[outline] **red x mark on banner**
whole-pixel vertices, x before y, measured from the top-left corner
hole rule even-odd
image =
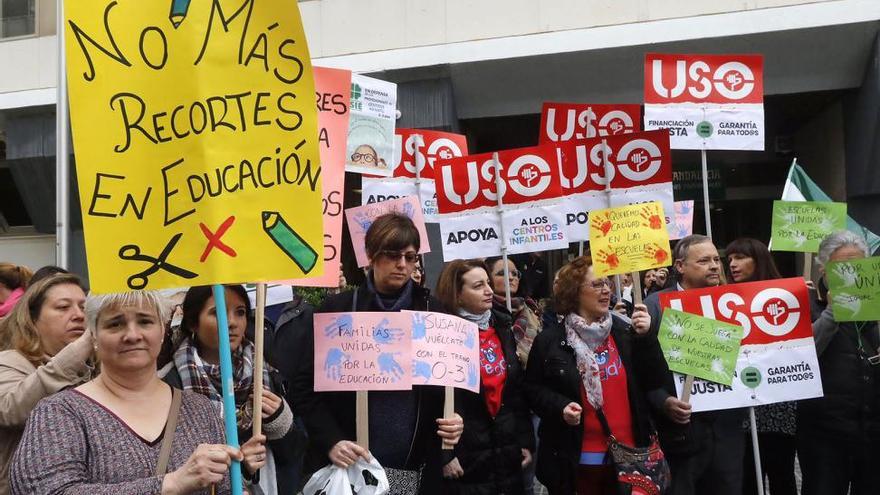
[[[236,251],[231,247],[222,242],[221,238],[234,222],[236,217],[230,215],[219,227],[213,234],[206,225],[201,222],[199,225],[208,242],[200,258],[200,262],[204,262],[207,258],[209,254],[215,247],[231,257],[236,257],[237,255]]]

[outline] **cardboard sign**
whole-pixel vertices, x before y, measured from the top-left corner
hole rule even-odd
[[[347,147],[346,171],[381,176],[391,176],[393,172],[394,134],[396,118],[397,85],[358,74],[353,74],[351,78],[350,107],[350,118]]]
[[[806,286],[802,277],[726,285],[716,287],[659,294],[661,308],[670,308],[742,326],[743,336],[734,379],[730,387],[695,379],[692,389],[691,403],[695,412],[753,406],[822,396],[822,388],[810,317],[810,305]],[[675,381],[680,397],[685,376],[677,373]]]
[[[319,313],[314,315],[314,391],[407,390],[412,388],[412,324],[411,317],[405,313],[383,312],[356,312],[352,313]]]
[[[562,158],[558,160],[564,197],[562,206],[570,241],[589,240],[589,212],[596,209],[656,201],[663,203],[665,224],[671,229],[674,214],[671,155],[668,134],[664,131],[651,131],[583,140],[559,145],[558,149]],[[603,153],[608,155],[608,171],[606,175]]]
[[[412,220],[419,232],[420,238],[420,246],[419,253],[426,253],[431,251],[422,212],[416,197],[409,196],[403,198],[357,207],[350,208],[345,210],[346,219],[351,237],[352,243],[359,268],[370,265],[365,246],[365,237],[368,230],[376,218],[387,213],[394,212],[404,214]]]
[[[590,216],[590,244],[596,277],[627,273],[670,265],[672,261],[668,233],[664,220],[664,215],[661,204],[656,202],[593,211]]]
[[[98,292],[298,278],[323,274],[322,192],[312,68],[298,10],[279,0],[269,0],[242,7],[198,1],[170,18],[167,2],[67,2],[64,21],[71,116],[91,287]],[[271,36],[264,34],[265,26],[272,26]]]
[[[321,184],[323,195],[324,241],[323,257],[324,261],[324,276],[289,281],[292,285],[335,288],[339,285],[341,260],[342,218],[344,193],[345,157],[349,116],[349,99],[351,75],[350,71],[344,70],[315,67],[314,72],[318,106],[319,146],[322,169]]]
[[[835,321],[869,321],[880,320],[880,256],[862,259],[828,263],[826,270],[826,276],[829,283],[829,291],[831,295],[832,308]]]
[[[608,136],[641,131],[641,106],[637,104],[609,105],[598,104],[545,102],[542,107],[539,140],[539,144],[555,143],[579,140],[600,136]]]
[[[435,166],[435,182],[437,190],[438,209],[440,213],[454,213],[481,208],[495,208],[498,204],[496,192],[495,172],[496,168],[492,153],[487,153],[444,160],[439,160]],[[505,205],[520,205],[541,200],[557,198],[562,194],[556,148],[550,145],[498,151],[501,173],[501,195]]]
[[[763,71],[763,55],[704,55],[650,54],[645,57],[644,83],[645,113],[645,129],[669,129],[673,149],[699,149],[764,150]]]
[[[464,135],[435,131],[429,131],[417,129],[398,129],[395,138],[395,164],[393,178],[369,178],[365,176],[362,183],[362,205],[412,195],[420,198],[426,222],[436,222],[438,213],[434,175],[434,165],[437,160],[464,156],[468,153],[466,139]],[[416,184],[416,171],[417,167],[421,177],[420,183]]]
[[[480,389],[480,365],[478,328],[476,324],[455,316],[440,313],[403,311],[412,318],[412,327],[413,385],[431,385],[456,387],[478,393]]]
[[[694,200],[688,200],[686,201],[678,201],[674,203],[675,215],[675,219],[672,227],[670,230],[670,239],[681,239],[693,233]]]
[[[822,240],[830,234],[846,228],[847,207],[846,203],[824,202],[786,201],[775,200],[773,204],[771,246],[774,251],[791,251],[817,253]]]
[[[736,362],[743,333],[743,327],[667,308],[663,313],[658,335],[658,339],[670,370],[730,386],[733,380]]]

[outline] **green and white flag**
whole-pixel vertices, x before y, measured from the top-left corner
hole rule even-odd
[[[795,161],[791,167],[786,181],[781,199],[788,201],[816,201],[829,202],[833,200],[822,191]],[[870,253],[875,253],[880,247],[880,237],[858,223],[848,215],[847,218],[846,229],[862,236],[866,241],[868,245]]]

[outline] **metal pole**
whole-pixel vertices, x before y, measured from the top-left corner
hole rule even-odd
[[[749,407],[749,417],[753,451],[755,467],[755,472],[758,490],[758,495],[764,495],[764,485],[760,454],[757,429],[755,412],[754,407]]]
[[[235,401],[233,386],[233,369],[229,336],[227,310],[225,296],[225,286],[217,284],[212,286],[216,312],[219,350],[218,351],[222,378],[221,382],[223,409],[223,415],[226,437],[226,444],[238,450],[239,446]],[[233,460],[229,468],[231,491],[233,495],[242,495],[242,480],[241,465],[239,461]],[[256,331],[262,331],[261,327]]]
[[[56,209],[56,265],[65,268],[69,268],[68,258],[69,238],[68,232],[69,218],[69,160],[68,137],[68,112],[66,68],[65,18],[63,0],[58,0],[56,4],[57,16],[56,22],[58,58],[56,96]]]
[[[706,234],[710,239],[712,238],[711,219],[709,199],[707,162],[707,153],[705,147],[701,150],[702,168],[703,192],[705,216]]]
[[[501,168],[499,157],[497,151],[493,155],[493,160],[495,167],[495,175],[496,193],[498,208],[498,214],[500,226],[502,243],[501,250],[503,261],[503,265],[505,285],[505,290],[506,306],[509,312],[512,312],[512,307],[509,274],[508,258],[506,242],[506,235],[502,213],[503,207]]]

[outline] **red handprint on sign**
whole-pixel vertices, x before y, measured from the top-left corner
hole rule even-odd
[[[662,228],[664,224],[664,220],[658,215],[653,213],[649,206],[644,206],[641,211],[641,216],[643,219],[643,226],[650,227],[651,229],[658,230]]]
[[[655,243],[650,244],[652,245],[647,246],[645,253],[646,257],[651,258],[658,264],[666,264],[669,259],[669,253],[667,250]]]
[[[590,228],[599,231],[601,231],[603,236],[607,236],[613,227],[613,225],[607,213],[603,215],[590,215],[591,221]]]
[[[597,259],[601,262],[607,264],[612,270],[618,267],[620,263],[618,256],[614,252],[609,253],[605,251],[600,249],[597,253]]]

